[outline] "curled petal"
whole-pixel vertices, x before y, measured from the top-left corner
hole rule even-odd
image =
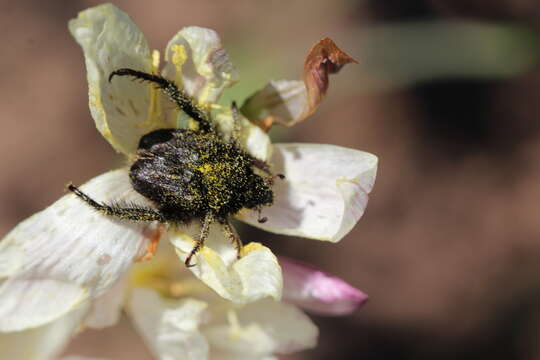
[[[265,359],[273,354],[287,354],[306,349],[312,348],[316,345],[318,334],[318,329],[304,313],[293,305],[287,304],[269,299],[265,299],[245,305],[235,310],[229,309],[225,317],[220,318],[216,316],[203,328],[203,332],[206,336],[212,348],[225,359]]]
[[[346,315],[356,310],[367,301],[368,296],[339,278],[323,272],[313,267],[281,256],[279,260],[283,270],[284,282],[284,300],[295,304],[305,309],[325,315]]]
[[[305,113],[302,115],[304,118],[312,114],[320,104],[327,91],[329,83],[329,74],[337,73],[343,66],[349,63],[357,63],[354,59],[337,47],[333,40],[327,37],[322,39],[311,49],[306,58],[304,66],[304,81],[307,89],[308,97],[308,106]],[[304,120],[300,118],[298,121]]]
[[[307,144],[276,144],[273,149],[272,168],[273,173],[283,173],[285,177],[284,181],[276,180],[273,188],[275,197],[273,205],[262,209],[262,215],[269,220],[262,224],[257,221],[257,213],[245,210],[238,215],[240,219],[252,225],[274,233],[299,236],[321,240],[337,242],[349,232],[363,214],[368,200],[368,195],[374,184],[377,167],[377,157],[365,152],[329,145]]]
[[[149,224],[128,222],[100,214],[78,198],[73,193],[64,196],[51,206],[22,222],[0,241],[0,264],[14,255],[16,259],[16,266],[11,267],[9,275],[0,285],[0,331],[16,331],[39,326],[60,317],[86,301],[104,294],[128,268],[134,260],[143,254],[147,245],[146,232]],[[105,202],[118,201],[139,204],[146,204],[146,200],[136,193],[130,185],[127,170],[122,169],[99,175],[80,188],[96,200]]]
[[[294,80],[271,80],[265,87],[254,94],[246,100],[241,109],[242,113],[255,124],[259,126],[262,130],[268,131],[274,123],[291,126],[301,120],[308,103],[308,97],[305,85],[302,81]]]
[[[0,341],[1,357],[4,359],[24,359],[29,360],[52,359],[57,358],[73,335],[79,328],[82,321],[89,309],[90,303],[85,301],[81,306],[50,323],[36,328],[13,332],[0,332]]]
[[[126,14],[111,4],[104,4],[99,6],[80,12],[77,18],[69,21],[69,30],[83,50],[86,64],[89,90],[89,106],[97,127],[100,132],[111,144],[118,151],[128,155],[133,154],[136,150],[141,136],[163,125],[159,123],[157,112],[159,103],[156,99],[157,90],[149,84],[136,82],[126,77],[115,77],[109,83],[109,76],[111,72],[120,68],[130,68],[145,72],[153,72],[152,58],[145,37],[139,29]]]
[[[306,58],[304,65],[303,81],[272,81],[264,88],[248,98],[242,107],[242,113],[261,128],[267,130],[276,122],[283,125],[290,126],[302,121],[314,113],[324,98],[329,85],[329,74],[337,73],[344,65],[356,61],[336,46],[331,38],[323,38],[311,49]]]
[[[205,241],[205,245],[192,259],[193,266],[189,268],[196,276],[224,298],[237,303],[251,302],[266,297],[281,298],[282,280],[281,270],[276,258],[268,248],[258,243],[250,243],[243,247],[241,259],[237,259],[237,250],[223,234],[219,224],[211,225],[209,238]],[[170,239],[180,259],[184,261],[195,245],[194,239],[198,237],[200,226],[194,225],[188,229],[169,232]]]
[[[209,347],[206,340],[199,330],[199,326],[202,320],[202,316],[207,306],[204,302],[188,298],[177,301],[166,301],[153,291],[145,289],[134,289],[129,307],[129,314],[139,332],[154,355],[156,359],[175,359],[198,360],[208,359],[209,353]]]
[[[220,38],[214,30],[193,26],[182,29],[171,39],[167,46],[165,57],[167,64],[164,69],[164,75],[182,85],[189,95],[196,98],[199,103],[209,103],[216,102],[224,89],[233,85],[238,79],[238,72],[231,62],[227,53],[222,46]]]

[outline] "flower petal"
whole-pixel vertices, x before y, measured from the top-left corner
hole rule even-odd
[[[85,302],[82,306],[66,314],[62,317],[48,324],[32,329],[21,331],[4,333],[0,331],[0,341],[1,357],[5,359],[17,359],[36,360],[56,358],[63,350],[65,346],[79,327],[85,315],[89,309],[89,302]]]
[[[231,62],[227,53],[222,46],[220,38],[214,30],[193,26],[184,28],[180,31],[168,42],[165,58],[168,63],[164,69],[164,75],[180,84],[182,84],[189,95],[195,97],[199,103],[215,103],[224,89],[233,85],[238,79],[238,72]]]
[[[312,47],[305,60],[303,81],[272,81],[264,88],[247,99],[241,110],[251,121],[267,131],[274,122],[290,126],[302,121],[313,114],[324,98],[329,85],[329,74],[337,73],[343,66],[349,63],[357,63],[354,59],[337,47],[331,38],[324,38]]]
[[[120,318],[122,308],[124,304],[126,287],[127,283],[125,277],[122,277],[105,293],[95,299],[92,303],[92,308],[90,313],[85,319],[84,325],[94,329],[100,329],[112,326],[116,324]]]
[[[358,63],[354,59],[337,47],[332,39],[327,37],[322,39],[312,47],[306,58],[304,66],[304,81],[306,85],[308,96],[308,107],[302,118],[296,121],[301,121],[312,114],[317,108],[322,101],[325,95],[329,85],[329,75],[340,71],[343,66],[350,63]]]
[[[374,184],[377,167],[377,157],[366,152],[329,145],[307,144],[275,144],[272,159],[274,173],[283,173],[286,177],[284,181],[275,180],[274,189],[274,205],[263,208],[262,215],[268,218],[267,222],[261,224],[257,220],[258,216],[252,211],[243,210],[238,217],[251,225],[280,234],[293,235],[322,240],[337,242],[349,232],[363,214],[368,200],[368,195]]]
[[[302,117],[308,105],[308,95],[306,87],[302,81],[292,80],[272,80],[262,89],[256,92],[245,101],[241,108],[241,112],[254,123],[266,131],[270,129],[274,122],[287,125],[297,123]]]
[[[215,353],[222,354],[223,358],[240,359],[264,359],[273,354],[286,354],[314,347],[317,341],[318,329],[309,318],[300,310],[294,306],[269,299],[265,299],[245,305],[235,310],[231,310],[221,318],[214,316],[209,325],[203,326],[202,331],[206,336],[212,348],[216,348]]]
[[[153,72],[152,59],[148,45],[144,36],[139,29],[126,14],[111,4],[104,4],[80,12],[77,18],[69,21],[69,30],[83,50],[86,64],[89,90],[89,106],[98,129],[117,151],[129,155],[136,151],[140,137],[160,126],[156,114],[158,103],[155,98],[157,91],[151,84],[135,82],[126,77],[118,77],[109,82],[109,76],[111,72],[120,68],[130,68],[141,71],[148,72]]]
[[[284,300],[288,302],[293,303],[305,309],[324,315],[346,315],[356,310],[367,301],[368,296],[339,278],[323,272],[311,266],[280,256],[279,261],[283,269],[284,283]]]
[[[189,269],[200,279],[214,290],[221,296],[236,303],[242,303],[254,301],[269,296],[277,299],[281,298],[282,284],[281,270],[276,258],[268,248],[258,243],[250,243],[243,247],[241,259],[237,259],[237,251],[227,238],[223,234],[218,224],[213,224],[210,229],[210,233],[205,245],[193,258],[194,266]],[[171,241],[180,259],[184,261],[195,245],[194,238],[198,237],[200,226],[195,224],[182,231],[173,231],[169,233]]]
[[[149,224],[127,222],[103,215],[91,208],[72,193],[64,196],[48,208],[36,214],[19,224],[0,242],[0,264],[16,253],[17,267],[10,270],[10,277],[4,279],[0,286],[0,331],[15,331],[38,326],[54,320],[76,307],[89,298],[95,298],[105,293],[127,269],[133,261],[144,253],[148,242],[145,236]],[[100,202],[122,201],[146,205],[146,201],[131,188],[126,168],[99,175],[80,188]]]
[[[209,352],[208,344],[204,336],[202,336],[198,329],[203,313],[207,306],[204,302],[188,298],[183,300],[166,302],[156,292],[145,289],[134,289],[130,303],[129,312],[137,329],[157,359],[170,359],[203,360],[208,358]]]
[[[229,352],[221,352],[212,356],[212,360],[279,360],[279,358],[274,356],[268,355],[263,354],[263,355],[248,353],[239,354],[238,352],[233,352],[227,351]],[[249,335],[253,337],[253,334]]]

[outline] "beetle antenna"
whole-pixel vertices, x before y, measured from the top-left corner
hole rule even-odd
[[[206,112],[195,104],[192,98],[187,95],[184,91],[180,90],[175,83],[161,76],[147,73],[127,68],[122,68],[111,72],[108,79],[110,83],[114,76],[129,76],[142,81],[147,81],[156,84],[158,89],[159,89],[164,93],[183,111],[190,117],[197,121],[201,130],[205,132],[209,132],[212,131],[213,127]]]

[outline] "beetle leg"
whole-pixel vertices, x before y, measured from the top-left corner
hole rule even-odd
[[[204,243],[208,236],[210,226],[213,221],[213,216],[210,212],[204,218],[200,234],[199,235],[199,239],[197,240],[195,245],[185,260],[185,265],[190,268],[196,264],[191,264],[191,259],[204,245]]]
[[[68,189],[94,209],[105,215],[117,217],[123,219],[137,222],[152,221],[157,221],[162,223],[166,222],[162,215],[153,209],[148,207],[140,206],[122,207],[115,205],[109,205],[97,202],[72,184],[68,184]]]
[[[227,219],[222,225],[222,229],[224,233],[234,245],[237,251],[237,259],[240,259],[243,246],[243,245],[239,236],[234,228]]]

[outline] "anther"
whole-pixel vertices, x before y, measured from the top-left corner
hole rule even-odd
[[[259,208],[257,209],[258,217],[257,221],[262,224],[263,223],[267,222],[268,218],[266,217],[261,217],[261,211],[263,211]]]

